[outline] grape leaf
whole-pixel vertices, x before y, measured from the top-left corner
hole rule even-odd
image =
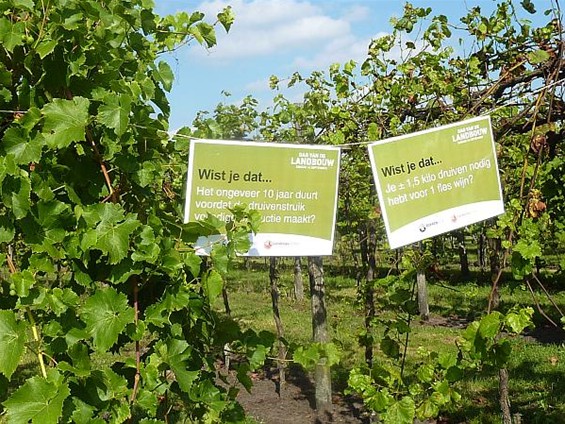
[[[129,245],[129,236],[139,225],[140,222],[129,216],[125,221],[118,223],[107,222],[98,226],[97,231],[97,238],[96,247],[102,251],[109,254],[111,264],[115,264],[119,262],[127,256]]]
[[[235,19],[235,15],[234,14],[231,6],[227,6],[219,13],[217,15],[218,20],[224,28],[226,32],[230,32],[229,31]]]
[[[6,179],[2,188],[3,199],[6,206],[12,209],[13,214],[16,219],[24,218],[28,213],[31,206],[30,198],[31,190],[31,185],[29,179],[22,177],[17,177],[19,178]]]
[[[479,324],[478,333],[483,337],[487,339],[491,339],[495,337],[498,333],[502,324],[502,315],[498,312],[494,312],[485,316],[481,319]]]
[[[15,424],[32,422],[34,424],[57,424],[62,414],[63,401],[69,396],[70,392],[68,385],[64,382],[64,378],[54,369],[49,369],[47,378],[36,376],[31,378],[7,399],[3,404],[6,408],[6,412],[7,421]]]
[[[169,65],[165,61],[160,61],[158,65],[159,75],[159,79],[162,83],[164,88],[167,92],[171,91],[174,79],[174,75]]]
[[[13,311],[0,310],[0,370],[6,377],[10,378],[13,373],[16,369],[19,362],[23,354],[26,340],[26,327],[25,322],[17,322]]]
[[[22,128],[16,127],[12,127],[5,131],[3,142],[3,146],[6,154],[15,156],[14,157],[16,164],[26,164],[39,161],[43,144],[43,139],[40,133],[37,137],[30,137],[28,133]]]
[[[131,111],[131,99],[128,95],[109,95],[104,98],[104,104],[99,107],[98,111],[97,120],[102,124],[109,128],[113,129],[115,133],[119,136],[125,133],[126,130],[129,123],[129,115]]]
[[[61,99],[57,98],[43,107],[42,112],[45,118],[44,133],[47,145],[51,148],[63,148],[68,146],[73,142],[81,141],[85,139],[85,130],[89,117],[89,100],[82,97],[76,97],[71,100]]]
[[[24,22],[17,22],[13,24],[6,18],[2,17],[0,20],[0,40],[4,48],[11,52],[13,51],[16,46],[24,44],[23,43],[22,37],[25,33],[25,26]]]
[[[177,381],[181,389],[186,392],[189,392],[193,383],[200,373],[199,370],[188,370],[188,365],[187,361],[191,356],[192,349],[185,340],[173,339],[168,339],[166,343],[161,342],[156,348],[163,361],[168,364],[174,373]]]
[[[216,270],[212,270],[207,274],[203,278],[202,284],[205,292],[210,302],[213,303],[218,296],[222,293],[223,285],[223,281],[221,276]]]
[[[13,4],[15,8],[24,8],[28,10],[32,11],[34,7],[34,3],[33,0],[12,0],[12,4]]]
[[[159,245],[156,241],[155,235],[152,228],[148,226],[144,226],[144,227],[140,233],[140,239],[135,244],[135,250],[130,257],[136,262],[146,261],[150,263],[154,263],[157,261],[160,251]]]
[[[12,221],[8,217],[4,215],[0,215],[0,243],[7,243],[11,241],[14,237],[15,233],[15,229]]]
[[[414,419],[415,411],[415,404],[413,399],[409,397],[405,396],[400,401],[393,403],[383,415],[385,422],[400,424],[412,424]]]
[[[97,227],[86,232],[81,243],[82,249],[86,251],[90,248],[96,248],[109,255],[110,263],[116,264],[126,257],[129,249],[130,236],[133,232],[141,223],[131,215],[124,216],[123,210],[119,205],[113,204],[100,204],[96,208],[91,208],[88,214],[84,211],[83,216],[86,220],[91,212],[93,217],[100,217]]]
[[[127,297],[112,288],[105,288],[88,298],[81,312],[81,317],[86,324],[86,330],[93,338],[94,347],[99,351],[107,351],[117,340],[119,335],[125,328],[127,324],[133,322],[134,316],[134,309],[128,306]]]
[[[48,55],[54,50],[58,43],[58,40],[43,39],[38,45],[36,48],[36,52],[37,52],[41,59],[43,59]]]
[[[10,278],[14,285],[17,295],[21,297],[25,297],[29,295],[29,291],[35,283],[35,278],[33,274],[30,270],[26,269],[26,270],[16,272],[10,275]]]

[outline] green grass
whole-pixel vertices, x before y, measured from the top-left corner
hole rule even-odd
[[[531,336],[514,338],[512,358],[509,365],[512,412],[521,414],[523,423],[565,423],[565,347],[562,342],[542,343]],[[476,272],[468,282],[459,281],[455,272],[448,276],[448,281],[431,281],[428,286],[431,316],[433,325],[420,323],[415,317],[407,356],[409,364],[419,346],[431,351],[456,350],[455,342],[468,323],[484,314],[487,307],[490,288],[489,276]],[[357,337],[363,329],[363,309],[357,298],[356,284],[353,279],[340,275],[338,269],[327,267],[325,278],[328,322],[331,338],[343,351],[342,363],[333,370],[334,386],[340,389],[345,387],[348,371],[363,362],[363,351],[359,346]],[[231,273],[227,282],[233,319],[250,328],[275,332],[271,303],[269,280],[266,262],[254,262],[250,268],[237,270]],[[466,377],[459,385],[463,400],[456,410],[446,412],[449,422],[481,423],[500,423],[498,400],[498,374],[493,370],[485,370]],[[286,338],[290,343],[299,345],[310,343],[312,331],[309,298],[299,303],[292,296],[292,264],[288,261],[280,268],[281,314]],[[530,334],[534,336],[541,334],[551,337],[558,331],[547,328],[548,322],[537,309],[530,291],[508,279],[501,289],[501,311],[516,304],[535,307],[534,322],[537,329]],[[539,287],[535,287],[536,300],[543,311],[559,323],[559,314]],[[554,300],[561,309],[565,311],[565,296],[552,281],[546,280]],[[303,278],[307,290],[308,280],[305,267],[303,267]],[[375,347],[376,360],[385,360]],[[221,312],[223,305],[218,301],[217,307]],[[391,311],[380,311],[385,315]]]

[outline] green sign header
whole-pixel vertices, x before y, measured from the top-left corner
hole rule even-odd
[[[374,142],[369,147],[369,153],[390,247],[395,248],[459,228],[504,213],[503,202],[490,119],[488,116],[470,119],[465,121],[407,135]]]

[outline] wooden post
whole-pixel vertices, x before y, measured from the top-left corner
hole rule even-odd
[[[276,257],[271,257],[270,260],[269,274],[270,278],[271,294],[273,314],[277,332],[278,346],[278,360],[279,382],[278,393],[280,397],[286,381],[285,374],[285,368],[286,370],[285,362],[287,351],[286,345],[283,340],[284,338],[284,327],[280,316],[279,301],[280,295],[278,285],[278,278],[277,261]]]
[[[425,270],[417,270],[417,289],[418,305],[419,309],[420,317],[423,321],[429,321],[429,308],[426,279]]]
[[[320,343],[327,343],[329,340],[327,329],[327,311],[325,301],[325,290],[323,276],[323,262],[322,257],[309,257],[308,264],[311,299],[313,341]],[[327,362],[327,358],[321,358],[315,370],[315,398],[318,417],[324,420],[332,416],[332,393],[330,367]]]
[[[300,302],[304,300],[304,290],[302,274],[301,257],[294,257],[294,291],[296,300]]]

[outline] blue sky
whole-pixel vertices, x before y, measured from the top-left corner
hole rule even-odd
[[[401,15],[404,1],[398,0],[218,0],[199,2],[180,0],[155,0],[157,13],[162,15],[182,11],[191,12],[197,10],[204,12],[209,21],[214,21],[217,13],[228,4],[232,6],[236,19],[228,35],[218,28],[218,46],[208,50],[196,43],[183,47],[167,58],[175,75],[175,82],[169,97],[171,104],[170,130],[190,125],[199,110],[212,111],[219,102],[238,102],[249,94],[258,99],[262,108],[268,107],[273,94],[268,85],[269,76],[275,75],[282,79],[297,71],[305,75],[314,70],[326,70],[330,64],[352,59],[360,63],[364,60],[370,40],[391,31],[389,18]],[[412,5],[432,8],[432,14],[446,14],[454,24],[471,7],[479,5],[484,11],[491,10],[497,2],[492,0],[412,0]],[[543,10],[550,8],[554,0],[535,0],[539,16]],[[221,92],[227,91],[231,96],[227,98]]]

